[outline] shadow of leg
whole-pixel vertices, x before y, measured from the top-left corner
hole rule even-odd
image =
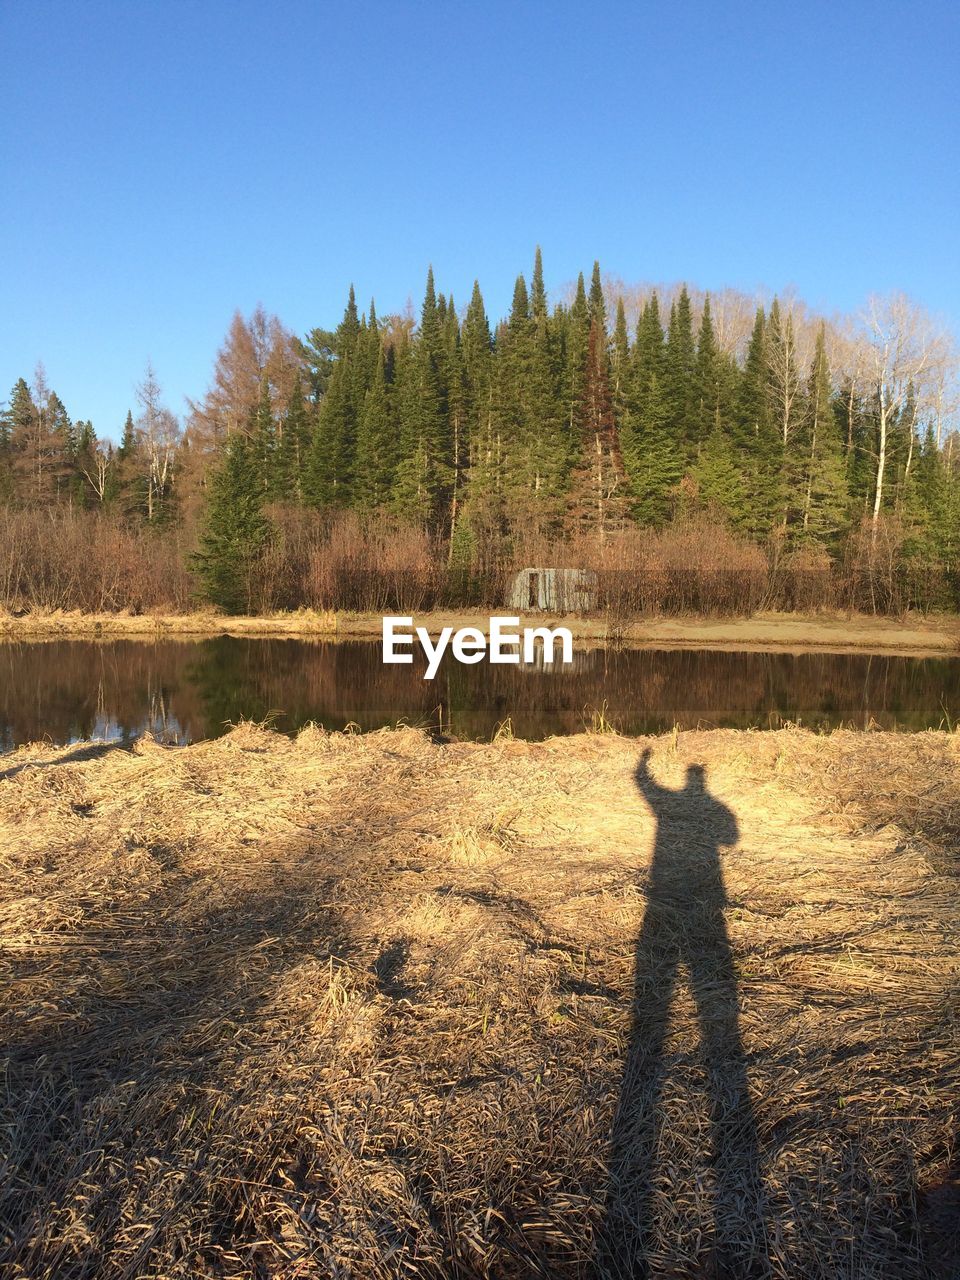
[[[755,1119],[749,1093],[745,1058],[739,1030],[737,986],[733,958],[722,915],[717,911],[697,936],[697,945],[688,947],[686,956],[699,1016],[703,1056],[708,1076],[713,1142],[713,1165],[716,1182],[714,1217],[715,1243],[715,1275],[738,1280],[767,1275],[765,1219]]]
[[[655,904],[649,905],[637,947],[636,974],[631,1034],[617,1111],[612,1132],[607,1203],[596,1254],[595,1276],[600,1280],[631,1280],[649,1275],[649,1254],[653,1233],[653,1180],[658,1131],[658,1102],[664,1073],[663,1050],[679,956],[676,936]]]

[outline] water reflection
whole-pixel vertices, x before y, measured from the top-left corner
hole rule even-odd
[[[217,735],[230,721],[274,717],[278,728],[291,731],[312,720],[334,730],[353,722],[368,730],[399,721],[438,725],[461,737],[488,738],[508,716],[516,736],[535,738],[580,731],[598,708],[625,734],[657,732],[674,726],[768,727],[789,719],[820,728],[845,724],[922,729],[960,718],[960,659],[824,654],[785,654],[648,649],[582,650],[570,667],[462,666],[448,657],[435,681],[424,682],[422,656],[411,667],[382,665],[379,643],[360,641],[245,640],[223,637],[199,642],[59,642],[0,646],[0,749],[46,738],[59,744],[93,737],[127,742],[146,730],[180,743]]]

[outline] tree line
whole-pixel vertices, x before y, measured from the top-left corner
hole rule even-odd
[[[624,547],[637,532],[708,520],[776,565],[793,555],[838,564],[852,552],[907,571],[935,572],[944,602],[956,602],[960,548],[960,450],[955,429],[957,361],[951,338],[904,296],[872,300],[861,316],[828,320],[788,295],[760,305],[729,289],[713,296],[683,287],[628,287],[594,270],[551,305],[538,249],[530,279],[518,276],[508,316],[492,324],[478,283],[464,309],[437,289],[430,270],[420,311],[380,317],[373,303],[361,313],[351,288],[340,324],[296,337],[258,308],[251,317],[234,316],[205,397],[190,404],[183,425],[164,404],[156,376],[149,367],[117,447],[98,440],[90,421],[73,422],[40,368],[31,387],[20,378],[0,419],[0,501],[12,509],[41,505],[95,511],[166,534],[175,525],[188,569],[207,598],[227,608],[250,607],[252,582],[300,516],[315,516],[319,538],[346,512],[361,531],[372,521],[423,531],[438,562],[460,575],[493,573],[534,553],[559,558],[572,545],[581,559],[624,567]]]

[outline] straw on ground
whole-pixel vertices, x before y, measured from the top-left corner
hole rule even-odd
[[[681,972],[662,1055],[642,1252],[653,1276],[878,1277],[953,1276],[957,1206],[959,738],[949,734],[682,733],[642,743],[603,733],[530,745],[502,733],[494,744],[437,743],[413,729],[343,736],[307,729],[295,741],[246,724],[222,739],[175,750],[146,739],[134,749],[32,746],[0,759],[0,997],[6,1055],[0,1188],[0,1271],[12,1277],[615,1276],[619,1201],[632,1203],[610,1145],[630,1042],[650,1033],[636,968],[656,822],[633,777],[642,747],[652,746],[651,776],[680,788],[690,764],[704,764],[707,788],[736,817],[740,842],[722,854],[727,899],[723,914],[735,966],[738,1030],[758,1153],[760,1202],[718,1211],[710,1091],[690,987]],[[622,1103],[642,1116],[654,1097],[642,1079]]]

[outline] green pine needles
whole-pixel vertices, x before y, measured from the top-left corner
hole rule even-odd
[[[212,477],[209,502],[193,565],[202,583],[206,600],[233,615],[254,610],[254,571],[270,539],[271,527],[263,512],[264,493],[257,463],[257,439],[252,441],[238,434],[228,441],[220,463]]]

